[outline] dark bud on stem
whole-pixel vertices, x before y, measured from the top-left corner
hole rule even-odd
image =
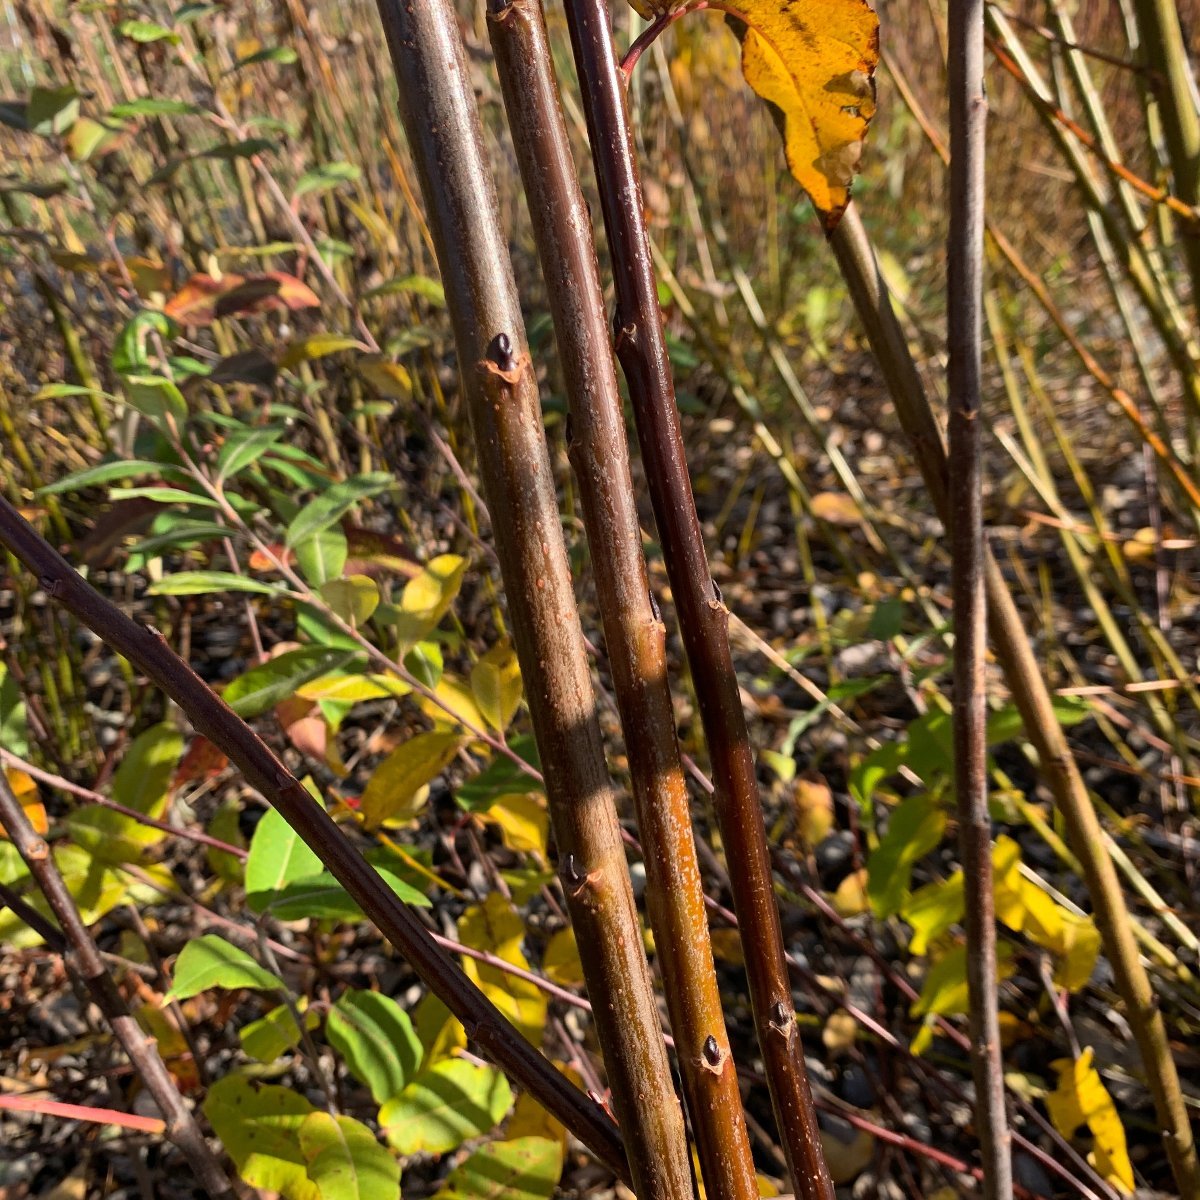
[[[777,1000],[772,1007],[772,1019],[774,1024],[781,1029],[786,1028],[789,1017],[788,1007],[783,1000]]]
[[[712,1034],[707,1036],[703,1045],[703,1054],[706,1062],[711,1066],[715,1067],[719,1065],[721,1056],[719,1044]]]
[[[576,889],[584,883],[586,877],[580,872],[574,853],[567,853],[562,868],[562,877],[569,887]]]
[[[487,356],[502,372],[508,373],[513,371],[516,365],[511,338],[504,331],[494,337],[488,347]]]

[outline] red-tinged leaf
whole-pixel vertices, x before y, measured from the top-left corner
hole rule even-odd
[[[218,776],[228,766],[228,757],[205,737],[197,735],[193,738],[178,767],[172,782],[172,791],[187,783],[209,780]]]
[[[320,300],[309,287],[294,276],[282,271],[246,276],[229,273],[218,279],[203,273],[193,275],[184,286],[163,308],[167,315],[183,324],[191,326],[205,326],[222,317],[252,314],[272,310],[296,311],[319,306]]]
[[[218,279],[202,272],[191,276],[185,284],[164,306],[163,311],[170,317],[185,325],[204,326],[211,324],[216,314],[216,304],[219,298],[241,283],[243,277],[235,274],[227,274]]]
[[[274,709],[276,717],[292,745],[302,754],[319,761],[325,761],[328,744],[328,727],[316,703],[297,696],[292,696],[278,704]]]

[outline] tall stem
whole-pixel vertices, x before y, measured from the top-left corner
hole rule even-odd
[[[378,0],[397,81],[400,111],[422,191],[448,303],[524,683],[543,766],[563,883],[578,942],[600,1043],[636,1190],[643,1197],[690,1198],[693,1186],[682,1113],[676,1098],[629,878],[601,737],[541,417],[536,379],[527,349],[515,284],[498,217],[494,182],[483,152],[482,130],[453,8],[448,0]]]
[[[1194,210],[1200,202],[1200,112],[1197,108],[1196,86],[1181,25],[1178,7],[1174,0],[1135,0],[1136,23],[1141,40],[1141,51],[1158,104],[1176,196]],[[1194,221],[1179,222],[1192,285],[1193,304],[1200,312],[1200,233]]]
[[[570,409],[570,454],[578,479],[601,616],[625,738],[647,874],[647,908],[654,934],[686,1102],[707,1195],[714,1200],[754,1200],[758,1189],[715,971],[667,672],[664,627],[653,604],[641,544],[624,421],[587,208],[580,189],[560,103],[543,13],[538,0],[491,0],[489,30],[554,321]]]
[[[951,150],[947,280],[949,413],[949,508],[954,626],[954,768],[965,891],[965,913],[971,1056],[985,1200],[1011,1200],[1013,1191],[998,1013],[998,974],[987,785],[986,698],[985,656],[987,635],[984,581],[984,561],[981,361],[986,102],[983,75],[983,0],[951,0],[948,17],[948,71]]]
[[[1089,893],[1097,926],[1141,1057],[1175,1179],[1184,1200],[1200,1199],[1200,1167],[1187,1111],[1161,1012],[1138,951],[1129,913],[1114,864],[1105,847],[1104,832],[1054,709],[1051,697],[999,565],[989,551],[985,555],[984,576],[989,636],[1027,733],[1036,750],[1046,782],[1063,817]],[[948,461],[940,429],[904,337],[861,219],[852,204],[829,239],[853,302],[876,355],[933,504],[944,522],[949,522]]]
[[[711,575],[689,478],[664,335],[625,92],[604,0],[566,0],[566,12],[581,86],[616,288],[616,347],[633,404],[647,480],[714,773],[716,815],[729,862],[734,906],[741,924],[751,1002],[767,1079],[796,1193],[808,1200],[831,1200],[834,1190],[825,1164],[794,1011],[752,751],[728,640],[728,613]]]
[[[484,1054],[527,1090],[621,1178],[630,1179],[617,1129],[609,1118],[538,1053],[442,950],[414,912],[400,900],[317,801],[253,731],[173,652],[157,629],[141,626],[91,588],[7,501],[0,496],[0,540],[37,578],[47,594],[155,683],[179,706],[196,730],[226,754],[248,782],[273,805],[460,1022]]]
[[[104,963],[44,839],[37,834],[0,769],[0,824],[14,843],[58,923],[58,928],[39,922],[37,928],[44,936],[58,934],[64,944],[57,949],[71,957],[100,1012],[104,1015],[165,1120],[167,1137],[179,1147],[195,1174],[196,1180],[213,1200],[234,1200],[237,1195],[223,1166],[209,1146],[152,1039],[148,1039],[132,1014]]]

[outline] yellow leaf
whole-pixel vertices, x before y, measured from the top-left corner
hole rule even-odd
[[[471,688],[476,703],[487,723],[502,734],[513,718],[520,703],[522,692],[521,675],[515,652],[508,642],[500,642],[480,658],[471,671]]]
[[[452,1015],[446,1005],[432,992],[428,992],[418,1003],[412,1014],[413,1026],[424,1049],[421,1070],[427,1070],[440,1061],[455,1056],[458,1050],[466,1048],[467,1042],[465,1030],[460,1021]]]
[[[584,981],[583,971],[573,927],[567,926],[553,935],[547,944],[542,963],[543,974],[554,983],[564,987],[578,987],[583,985]]]
[[[471,958],[464,958],[463,967],[465,972],[534,1045],[540,1045],[547,1014],[547,996],[537,985]],[[458,928],[459,939],[476,949],[486,951],[515,966],[528,970],[529,966],[521,947],[525,934],[524,925],[515,907],[500,892],[491,892],[482,905],[473,906],[460,918]]]
[[[26,772],[14,767],[5,767],[5,775],[9,785],[35,832],[43,836],[48,830],[48,820],[44,806],[40,800],[36,783]],[[0,840],[7,840],[8,834],[0,825]]]
[[[319,589],[322,596],[336,615],[351,625],[358,626],[366,622],[374,612],[380,601],[379,589],[373,579],[365,575],[355,574],[343,579],[328,580]]]
[[[280,368],[290,369],[303,362],[318,359],[348,349],[366,349],[357,339],[344,335],[324,333],[297,340],[286,349],[279,360]]]
[[[807,846],[814,847],[824,840],[833,827],[834,819],[834,803],[831,789],[823,778],[801,778],[796,781],[793,800],[799,834]]]
[[[856,502],[847,493],[823,492],[813,495],[811,502],[811,511],[815,517],[832,525],[847,527],[854,527],[862,524],[862,514]]]
[[[828,229],[833,229],[849,201],[849,186],[857,169],[868,124],[875,107],[873,75],[878,59],[878,20],[865,0],[739,0],[737,8],[747,27],[743,36],[742,73],[755,92],[781,112],[786,156],[791,172],[808,194]]]
[[[1016,932],[1022,932],[1036,944],[1050,951],[1056,958],[1055,980],[1060,986],[1073,991],[1083,987],[1090,977],[1100,946],[1099,933],[1090,917],[1077,916],[1059,905],[1032,881],[1021,875],[1019,846],[1011,839],[1003,836],[997,839],[993,854],[995,904],[997,918]]]
[[[361,362],[358,367],[359,371],[375,391],[384,398],[399,400],[408,398],[412,391],[412,381],[409,372],[400,364],[378,359]]]
[[[1045,1102],[1053,1124],[1066,1137],[1071,1138],[1080,1125],[1086,1125],[1094,1136],[1094,1147],[1088,1158],[1110,1184],[1127,1194],[1133,1191],[1134,1177],[1127,1151],[1125,1133],[1115,1106],[1093,1064],[1094,1050],[1089,1046],[1077,1060],[1061,1059],[1052,1063],[1059,1076],[1057,1090],[1046,1095]]]
[[[411,692],[409,685],[394,677],[382,675],[343,675],[336,674],[323,676],[299,687],[296,694],[305,700],[327,700],[348,703],[355,703],[373,699],[405,696]]]
[[[734,927],[711,930],[710,937],[714,955],[719,961],[737,966],[744,965],[744,954],[739,930]]]
[[[465,682],[451,675],[444,675],[433,690],[436,702],[423,696],[419,703],[421,710],[433,721],[442,726],[461,725],[465,728],[485,730],[487,724],[475,701],[473,694]]]
[[[542,857],[546,856],[549,822],[545,797],[536,793],[504,795],[482,814],[484,819],[498,825],[504,844],[510,849],[517,852],[535,853]]]
[[[427,796],[427,787],[451,762],[463,741],[457,734],[441,732],[417,734],[394,751],[375,770],[362,796],[361,810],[366,827],[373,828],[386,821],[410,821],[423,805]]]
[[[868,910],[869,906],[867,891],[868,873],[866,868],[861,868],[845,877],[839,885],[832,898],[833,905],[838,914],[844,917],[856,916]]]
[[[557,1141],[565,1147],[567,1143],[567,1131],[559,1121],[545,1110],[539,1102],[527,1091],[518,1096],[513,1113],[506,1126],[504,1136],[506,1140],[514,1140],[521,1137],[542,1137]],[[583,1087],[582,1078],[577,1070],[564,1063],[556,1061],[552,1064],[578,1087]]]
[[[457,596],[468,562],[460,556],[448,554],[432,559],[422,571],[405,585],[399,606],[401,614],[395,625],[401,643],[405,646],[412,646],[424,639],[440,622]]]
[[[853,1047],[857,1036],[858,1026],[857,1021],[849,1013],[839,1009],[830,1014],[822,1031],[822,1042],[826,1048],[835,1054],[848,1050]]]

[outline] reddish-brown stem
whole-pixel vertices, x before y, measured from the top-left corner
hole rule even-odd
[[[949,465],[948,492],[954,625],[953,694],[954,777],[959,819],[960,855],[963,867],[971,1064],[975,1088],[975,1125],[979,1138],[984,1200],[1012,1200],[1013,1184],[999,1027],[997,953],[993,893],[987,763],[985,654],[987,637],[984,571],[982,393],[981,366],[986,104],[983,80],[983,0],[954,0],[948,11],[948,71],[951,143],[949,236],[947,277],[949,420]]]
[[[759,1192],[716,978],[667,671],[664,627],[653,602],[644,561],[624,421],[587,208],[579,186],[553,70],[551,50],[539,0],[499,0],[490,6],[489,28],[557,336],[571,414],[570,455],[578,479],[599,604],[623,729],[647,871],[647,909],[654,934],[686,1102],[707,1195],[714,1200],[752,1200]]]
[[[796,1192],[807,1200],[831,1200],[834,1190],[824,1160],[795,1016],[750,740],[728,639],[728,613],[712,578],[690,483],[644,217],[642,195],[622,75],[613,45],[609,12],[603,0],[568,0],[565,5],[592,148],[616,289],[616,350],[629,387],[654,512],[713,767],[715,811],[730,868],[734,905],[741,923],[752,1009],[775,1113]]]

